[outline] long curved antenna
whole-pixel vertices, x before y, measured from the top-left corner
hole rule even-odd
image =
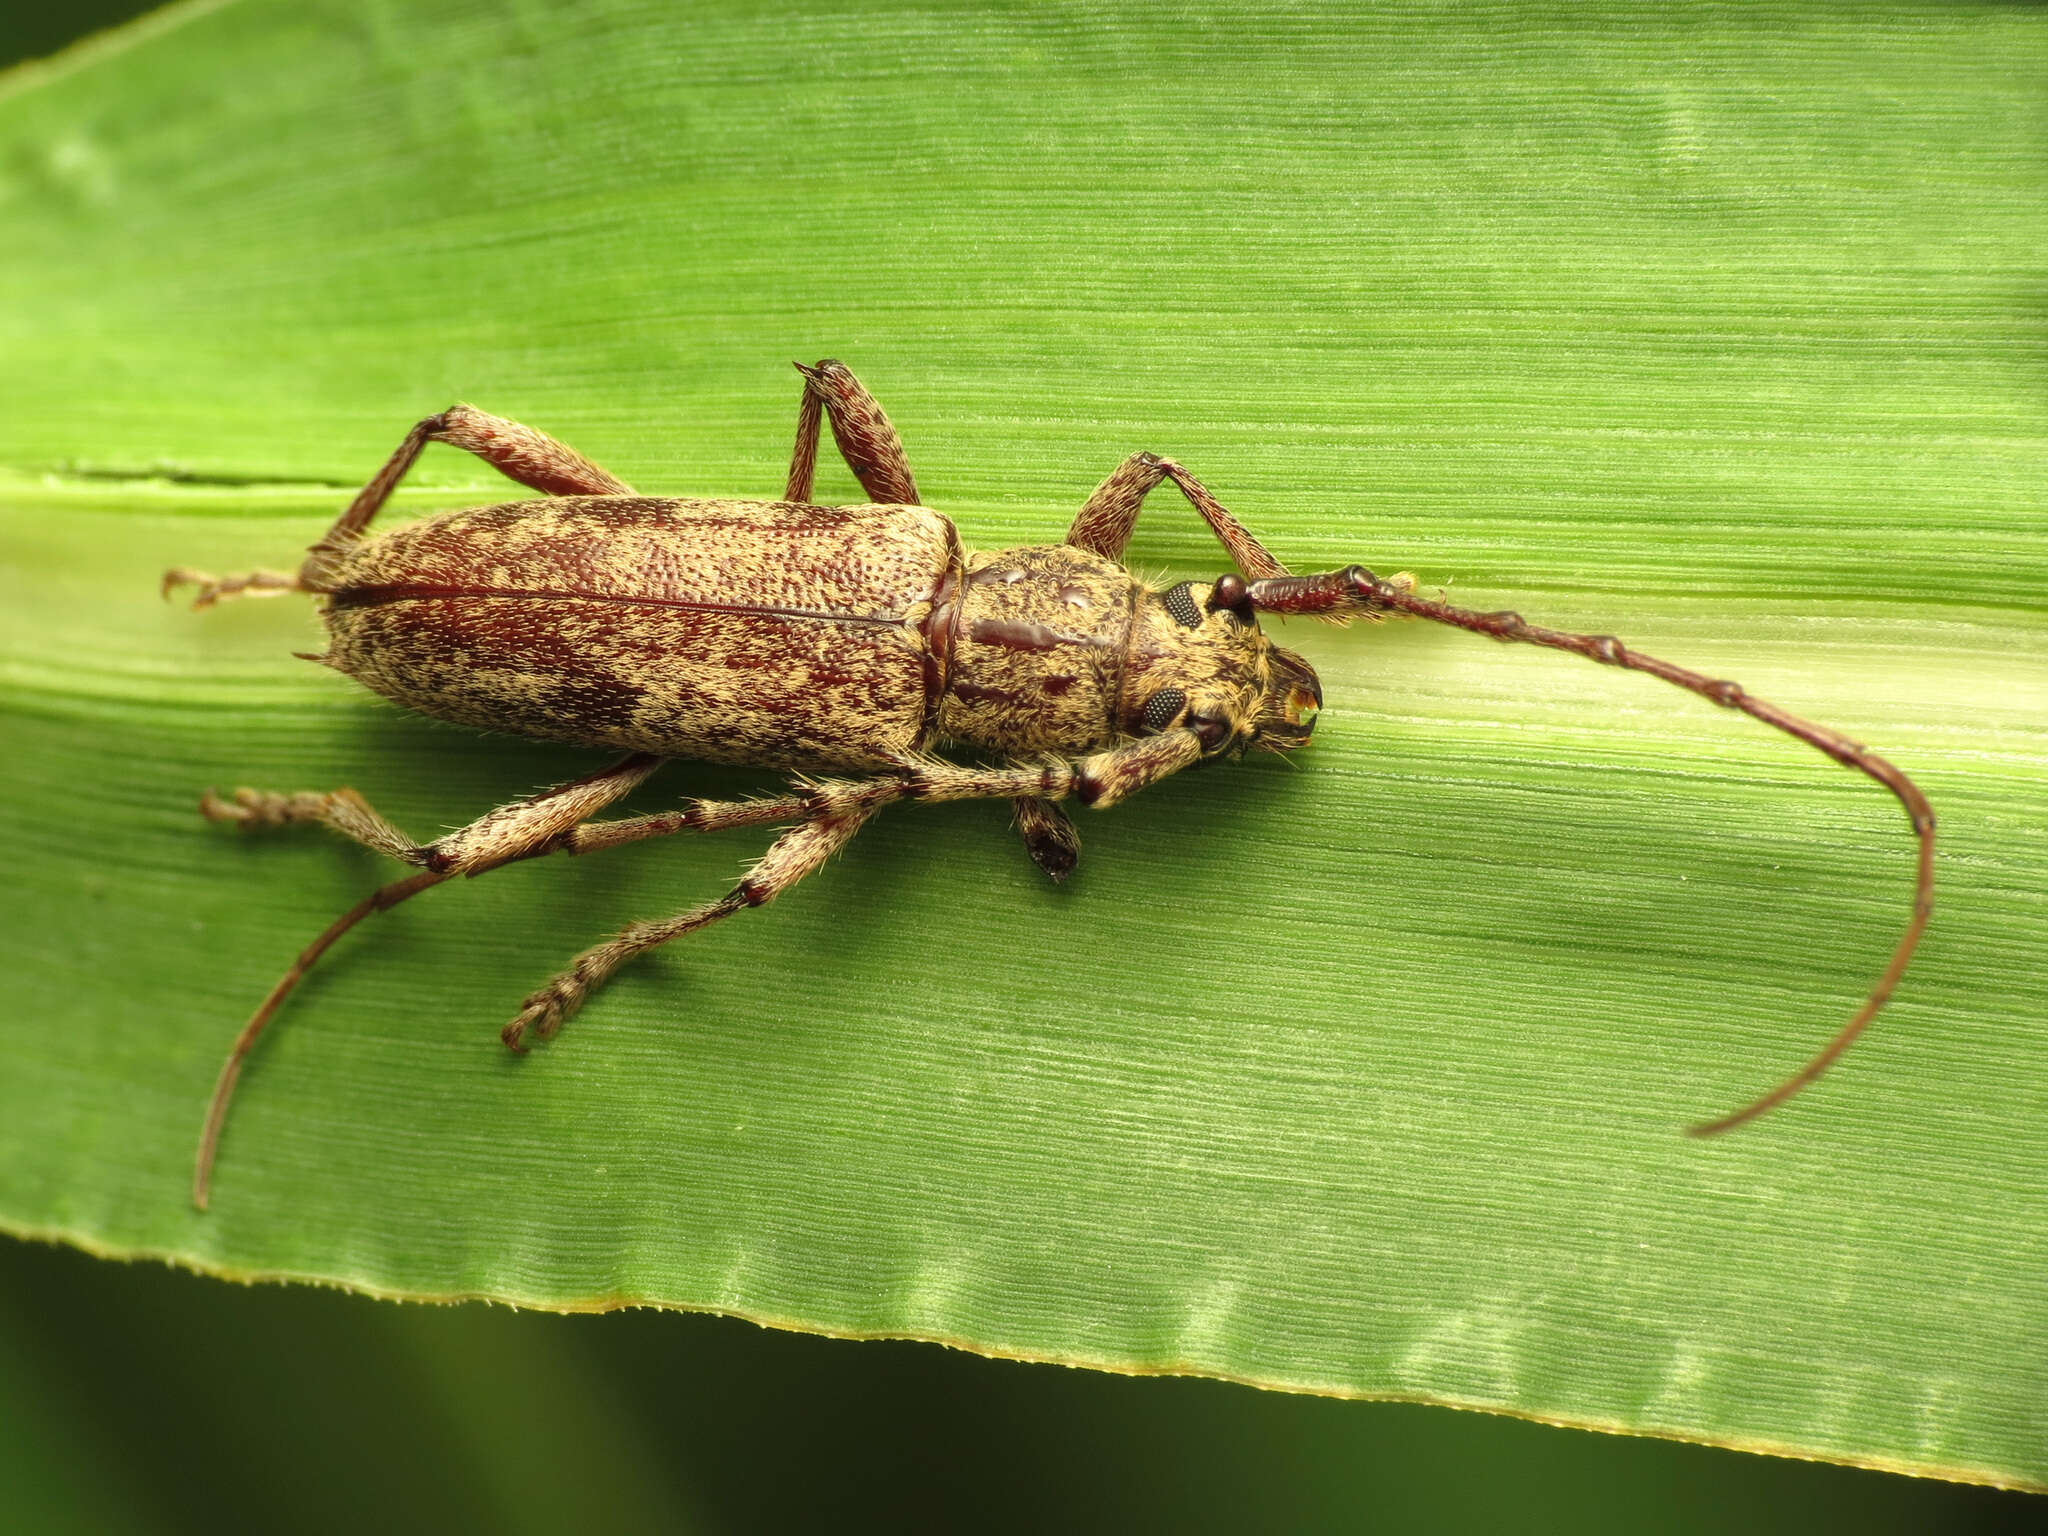
[[[1837,732],[1802,719],[1753,696],[1733,682],[1715,679],[1630,649],[1614,636],[1569,633],[1527,623],[1518,613],[1467,610],[1417,596],[1405,582],[1382,580],[1360,566],[1341,571],[1252,582],[1248,590],[1253,607],[1267,612],[1335,617],[1394,610],[1506,641],[1517,641],[1568,651],[1594,661],[1655,676],[1727,708],[1739,710],[1810,745],[1838,763],[1868,775],[1889,790],[1904,807],[1919,843],[1912,914],[1883,974],[1854,1018],[1796,1073],[1759,1098],[1729,1115],[1687,1127],[1689,1136],[1713,1136],[1742,1125],[1784,1102],[1823,1074],[1859,1036],[1884,1005],[1904,973],[1933,912],[1935,815],[1921,790],[1897,766]]]
[[[200,1138],[195,1163],[193,1202],[202,1212],[208,1208],[211,1174],[220,1134],[245,1057],[279,1006],[329,947],[364,918],[387,909],[432,886],[451,878],[452,874],[424,871],[383,886],[334,921],[299,955],[267,995],[240,1032],[218,1076]]]

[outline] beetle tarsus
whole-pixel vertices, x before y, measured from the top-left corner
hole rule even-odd
[[[570,1001],[557,997],[557,990],[566,977],[557,977],[540,991],[530,995],[525,1001],[521,1012],[505,1025],[499,1034],[502,1042],[515,1053],[524,1054],[528,1051],[527,1036],[544,1041],[550,1039],[557,1033],[580,998]]]
[[[310,792],[269,792],[242,786],[234,790],[231,798],[223,798],[211,787],[202,794],[199,807],[202,816],[212,822],[250,827],[274,827],[324,820],[332,798],[329,794]]]
[[[1055,884],[1063,883],[1077,866],[1080,849],[1080,837],[1070,817],[1054,802],[1037,796],[1022,796],[1014,799],[1017,829],[1031,858]]]
[[[195,611],[209,608],[219,602],[242,597],[272,597],[303,590],[300,574],[264,569],[256,570],[241,576],[222,578],[193,568],[173,567],[162,575],[159,592],[166,601],[180,587],[191,586],[198,588],[189,606]]]

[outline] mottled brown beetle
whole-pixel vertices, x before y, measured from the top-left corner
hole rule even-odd
[[[1074,868],[1079,840],[1059,801],[1102,808],[1181,769],[1255,748],[1286,751],[1308,742],[1322,694],[1313,668],[1260,632],[1258,613],[1331,619],[1405,613],[1654,675],[1783,730],[1888,787],[1908,811],[1920,846],[1913,914],[1884,974],[1856,1016],[1796,1075],[1740,1111],[1692,1130],[1712,1135],[1768,1110],[1817,1077],[1871,1020],[1899,980],[1932,910],[1934,816],[1907,776],[1861,746],[1720,682],[1628,649],[1612,637],[1564,633],[1419,597],[1406,574],[1385,580],[1360,567],[1294,577],[1186,470],[1150,453],[1133,454],[1093,492],[1061,545],[970,553],[948,519],[923,507],[894,426],[850,370],[830,359],[806,368],[792,468],[780,502],[646,497],[543,433],[462,405],[420,422],[294,573],[262,571],[225,581],[183,567],[166,573],[163,590],[196,583],[198,608],[228,597],[307,592],[323,596],[330,648],[318,659],[404,706],[454,722],[628,754],[602,771],[502,807],[430,845],[413,841],[352,791],[204,795],[206,817],[253,827],[317,821],[420,870],[378,890],[336,921],[299,956],[242,1029],[219,1076],[198,1149],[193,1199],[206,1206],[213,1155],[236,1077],[253,1042],[296,981],[355,923],[442,881],[557,851],[580,853],[671,833],[794,822],[727,895],[674,917],[630,925],[533,993],[501,1035],[510,1048],[550,1035],[627,958],[773,897],[819,867],[880,809],[893,801],[1010,798],[1028,853],[1056,881]],[[429,441],[460,447],[551,499],[448,512],[371,539],[366,527]],[[1157,591],[1119,564],[1146,494],[1170,478],[1229,552],[1238,572]],[[589,821],[673,757],[851,775],[798,779],[778,798],[688,802],[675,810],[624,820]],[[828,508],[810,503],[821,416],[873,505]],[[962,766],[932,754],[949,742],[1001,757],[998,766]]]

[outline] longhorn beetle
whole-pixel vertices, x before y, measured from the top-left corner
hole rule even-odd
[[[805,367],[791,472],[781,501],[648,497],[538,430],[461,405],[419,422],[295,572],[260,571],[226,580],[181,567],[165,573],[163,591],[196,584],[195,609],[232,597],[304,592],[323,597],[329,648],[317,659],[403,706],[466,725],[626,753],[607,768],[497,809],[431,844],[416,843],[353,791],[203,795],[205,817],[252,828],[315,821],[418,869],[343,913],[293,962],[242,1029],[219,1075],[197,1150],[193,1198],[203,1210],[228,1100],[249,1049],[295,983],[352,926],[441,882],[554,852],[582,853],[667,834],[789,823],[734,888],[707,905],[626,927],[532,993],[501,1035],[511,1049],[549,1037],[625,960],[772,898],[820,867],[891,802],[1007,797],[1029,855],[1057,882],[1074,868],[1080,841],[1060,801],[1101,809],[1181,769],[1258,748],[1286,753],[1309,742],[1322,691],[1312,666],[1262,633],[1257,615],[1373,618],[1400,613],[1650,674],[1776,727],[1885,785],[1905,807],[1919,844],[1913,913],[1882,977],[1851,1021],[1796,1074],[1743,1109],[1690,1130],[1714,1135],[1770,1110],[1820,1075],[1870,1022],[1900,979],[1932,911],[1934,813],[1906,774],[1856,743],[1719,681],[1635,651],[1609,636],[1568,633],[1419,596],[1412,575],[1382,578],[1361,567],[1294,576],[1177,462],[1133,453],[1089,497],[1062,544],[969,552],[948,519],[922,505],[898,435],[880,405],[840,362]],[[429,441],[465,449],[547,498],[444,513],[372,538],[367,527]],[[1237,571],[1156,591],[1120,565],[1145,496],[1172,480],[1223,545]],[[591,820],[673,757],[795,770],[789,789],[769,799],[704,801],[629,819]],[[810,501],[822,419],[873,505],[824,507]],[[933,754],[948,742],[994,755],[995,766],[962,766]]]

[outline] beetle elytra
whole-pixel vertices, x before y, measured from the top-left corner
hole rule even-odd
[[[1421,597],[1407,574],[1384,579],[1361,567],[1293,576],[1184,468],[1149,452],[1130,455],[1090,496],[1061,545],[969,552],[950,521],[922,505],[898,435],[878,403],[841,363],[805,366],[792,469],[781,501],[646,497],[543,433],[462,405],[421,421],[294,572],[261,571],[225,580],[181,567],[165,573],[164,590],[197,585],[196,608],[230,597],[304,592],[324,598],[328,664],[404,706],[459,723],[626,754],[598,772],[499,808],[431,844],[412,840],[352,791],[204,795],[206,817],[253,828],[316,821],[417,869],[341,915],[292,964],[241,1031],[219,1076],[197,1151],[193,1200],[203,1209],[228,1102],[247,1052],[294,984],[348,928],[440,882],[557,851],[581,853],[672,833],[787,824],[766,852],[726,895],[672,917],[637,923],[590,949],[529,997],[501,1036],[512,1049],[551,1035],[626,959],[774,897],[822,865],[892,801],[1009,798],[1028,853],[1056,881],[1074,868],[1079,840],[1060,802],[1103,808],[1179,770],[1257,748],[1288,752],[1309,741],[1322,690],[1311,665],[1261,632],[1258,614],[1342,619],[1404,614],[1647,673],[1774,726],[1883,784],[1904,805],[1919,843],[1913,912],[1884,973],[1853,1019],[1796,1074],[1740,1111],[1690,1129],[1712,1135],[1763,1113],[1819,1076],[1879,1011],[1903,973],[1932,911],[1934,816],[1919,788],[1883,757],[1722,682],[1643,654],[1608,636],[1569,633]],[[429,441],[466,449],[546,499],[447,512],[372,538],[370,522]],[[1194,506],[1237,567],[1214,580],[1153,588],[1120,565],[1145,496],[1170,479]],[[743,801],[686,800],[679,809],[625,819],[591,819],[674,757],[752,764],[799,773],[782,795]],[[829,508],[810,502],[820,428],[825,422],[872,504]],[[941,744],[977,749],[999,761],[971,767],[935,755]]]

